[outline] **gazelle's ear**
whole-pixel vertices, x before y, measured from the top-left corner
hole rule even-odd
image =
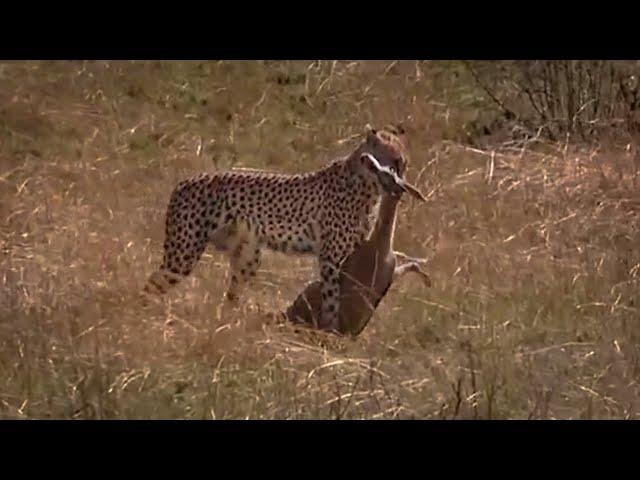
[[[407,182],[406,183],[403,179],[403,187],[405,191],[409,193],[415,198],[422,201],[423,202],[427,202],[427,200],[419,190],[415,187]]]

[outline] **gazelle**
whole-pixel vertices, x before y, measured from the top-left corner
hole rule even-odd
[[[393,250],[393,241],[398,203],[405,192],[424,202],[426,198],[413,186],[402,179],[391,168],[381,166],[371,154],[362,154],[367,155],[385,189],[383,193],[376,223],[371,234],[340,266],[340,303],[337,333],[357,336],[367,325],[379,303],[386,294],[394,280],[408,272],[418,273],[427,287],[431,286],[431,278],[419,267],[427,260],[408,257],[404,254]],[[285,313],[286,318],[292,322],[317,327],[320,311],[321,297],[320,282],[316,281],[307,286]],[[398,266],[397,259],[402,259],[406,262]]]

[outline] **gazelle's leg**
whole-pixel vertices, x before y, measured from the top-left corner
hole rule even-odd
[[[420,264],[426,264],[429,260],[425,258],[421,258],[411,257],[407,255],[402,252],[397,251],[393,251],[394,255],[399,259],[409,262],[414,262]]]
[[[394,271],[393,279],[394,281],[408,272],[414,272],[420,275],[426,287],[432,287],[432,282],[428,274],[423,271],[418,263],[412,261],[396,267]]]

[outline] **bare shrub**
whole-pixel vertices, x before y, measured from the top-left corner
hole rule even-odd
[[[616,133],[634,136],[640,132],[640,61],[566,60],[536,60],[529,61],[465,62],[475,82],[496,105],[506,120],[514,120],[520,127],[524,127],[530,135],[537,131],[550,140],[564,140],[568,136],[575,140],[591,142],[604,134]]]

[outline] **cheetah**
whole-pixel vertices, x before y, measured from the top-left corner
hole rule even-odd
[[[166,213],[163,263],[149,278],[144,290],[148,293],[162,294],[191,273],[209,243],[218,250],[226,252],[230,258],[230,281],[225,297],[233,304],[237,304],[242,288],[250,278],[255,276],[260,265],[261,251],[265,248],[278,252],[315,255],[318,259],[321,283],[321,306],[318,328],[334,331],[338,323],[340,288],[339,273],[341,264],[370,233],[372,219],[385,186],[378,173],[380,168],[392,170],[402,177],[407,164],[406,150],[401,131],[395,128],[374,129],[367,125],[363,140],[350,154],[312,172],[293,174],[246,171],[231,171],[215,173],[202,173],[178,183],[171,194]]]

